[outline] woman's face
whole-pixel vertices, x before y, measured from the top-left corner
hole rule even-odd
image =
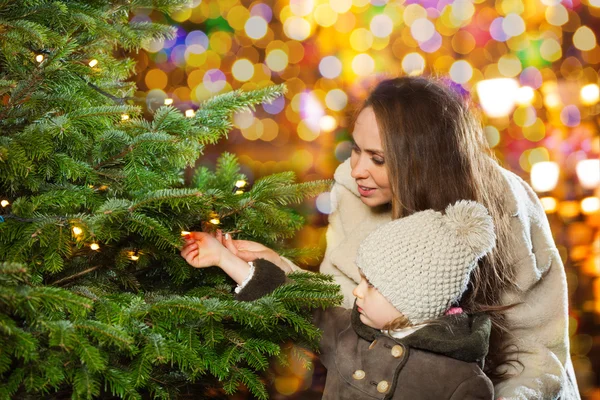
[[[373,207],[389,203],[392,201],[392,194],[385,162],[380,134],[374,113],[371,107],[367,107],[361,111],[355,123],[353,135],[353,145],[351,157],[351,176],[355,179],[362,202],[368,206]]]

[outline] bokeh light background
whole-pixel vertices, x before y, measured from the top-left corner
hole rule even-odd
[[[195,0],[188,8],[167,16],[140,9],[134,14],[133,21],[156,20],[176,25],[178,34],[174,40],[149,42],[137,56],[136,81],[150,111],[163,104],[172,104],[191,116],[205,98],[234,89],[250,90],[278,83],[287,83],[288,93],[274,102],[234,116],[235,129],[226,141],[208,150],[200,162],[211,164],[223,150],[237,154],[250,181],[266,174],[293,169],[301,181],[331,178],[336,166],[350,154],[348,127],[353,111],[376,81],[386,76],[430,74],[446,76],[456,89],[471,97],[480,108],[487,138],[503,165],[531,183],[541,197],[566,268],[570,290],[572,355],[583,399],[600,399],[600,201],[599,126],[600,0],[256,0]],[[324,232],[329,205],[327,192],[303,205],[309,213],[309,225],[299,233],[295,245],[324,246]],[[274,396],[291,396],[311,385],[311,378],[299,362],[293,362],[289,367],[275,366]]]

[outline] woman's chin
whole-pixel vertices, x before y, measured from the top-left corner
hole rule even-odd
[[[374,196],[375,197],[360,196],[361,201],[366,205],[370,207],[376,207],[386,203],[383,201]]]

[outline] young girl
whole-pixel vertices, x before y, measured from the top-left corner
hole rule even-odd
[[[472,201],[460,201],[447,207],[444,214],[431,210],[425,210],[383,225],[371,233],[360,245],[356,261],[362,281],[354,288],[355,305],[352,310],[339,307],[315,311],[313,322],[323,330],[320,359],[328,371],[323,399],[365,399],[369,398],[392,399],[493,399],[493,385],[482,369],[489,343],[490,321],[484,314],[470,315],[457,311],[456,305],[467,288],[469,278],[479,259],[491,251],[496,241],[492,219],[483,205]],[[225,238],[223,246],[219,240],[206,233],[194,232],[180,253],[190,265],[199,268],[215,265],[221,268],[238,283],[236,299],[246,301],[257,299],[284,284],[287,279],[283,271],[269,261],[260,258],[249,264],[236,256],[237,250],[229,237]]]

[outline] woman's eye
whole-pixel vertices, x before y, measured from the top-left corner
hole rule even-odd
[[[372,160],[376,165],[383,165],[385,163],[384,159],[376,157],[373,157]]]

